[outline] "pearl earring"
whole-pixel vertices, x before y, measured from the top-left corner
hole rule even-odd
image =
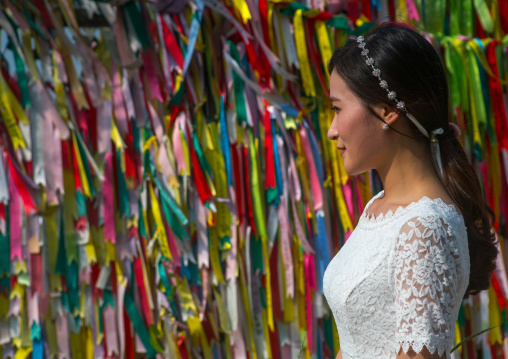
[[[386,130],[385,131],[389,129],[390,128],[388,124],[384,124],[382,128],[384,129],[382,130]]]

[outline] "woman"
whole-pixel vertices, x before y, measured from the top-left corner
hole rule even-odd
[[[330,80],[330,98],[335,114],[327,136],[336,143],[344,160],[344,168],[350,176],[372,169],[377,170],[385,189],[369,201],[354,232],[329,265],[324,276],[324,292],[337,324],[341,346],[338,358],[448,358],[455,339],[454,330],[461,301],[466,296],[487,289],[497,253],[496,241],[490,231],[493,215],[483,198],[479,182],[457,138],[461,135],[457,126],[448,123],[448,91],[446,78],[439,56],[428,41],[410,28],[395,24],[383,24],[364,37],[348,40],[344,47],[336,50],[329,64]]]

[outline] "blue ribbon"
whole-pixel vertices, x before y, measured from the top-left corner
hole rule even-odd
[[[310,144],[311,149],[315,164],[316,170],[321,186],[323,186],[324,178],[324,174],[321,156],[320,157],[319,146],[317,140],[314,133],[311,129],[307,122],[307,121],[304,120],[303,122],[306,129],[309,134]]]
[[[220,133],[221,147],[223,154],[225,162],[228,182],[228,186],[232,186],[232,180],[231,159],[229,141],[226,122],[225,117],[224,100],[223,95],[221,95],[220,102]]]
[[[281,195],[282,195],[283,191],[282,175],[279,155],[275,128],[275,124],[273,122],[272,125],[272,131],[273,143],[274,155],[274,159],[276,178],[276,182],[278,194],[276,200],[275,198],[274,205],[276,206],[279,204]]]
[[[321,293],[323,293],[323,276],[326,269],[330,261],[330,252],[327,235],[324,217],[323,213],[316,213],[317,228],[317,232],[314,238],[314,245],[316,254],[317,268],[317,290]]]

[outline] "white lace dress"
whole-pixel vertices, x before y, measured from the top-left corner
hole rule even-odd
[[[445,353],[448,359],[455,340],[455,324],[462,299],[468,286],[470,265],[466,229],[462,217],[455,208],[439,199],[424,198],[405,207],[401,207],[394,213],[390,211],[385,215],[380,214],[377,218],[369,218],[366,214],[371,203],[384,193],[380,192],[368,203],[356,228],[349,239],[330,263],[324,275],[324,292],[337,324],[343,359],[395,358],[400,349],[406,354],[411,347],[417,354],[426,347],[430,353]]]

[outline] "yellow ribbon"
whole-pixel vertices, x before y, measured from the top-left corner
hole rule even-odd
[[[10,105],[17,106],[14,104],[19,104],[15,98],[6,82],[1,73],[0,74],[0,99],[1,103],[0,110],[0,114],[4,120],[8,132],[12,142],[15,150],[21,147],[25,148],[26,146],[20,130],[13,114],[13,109]],[[27,124],[29,119],[26,119],[26,116],[23,111],[21,111],[25,120]]]
[[[297,54],[300,64],[300,69],[303,86],[303,89],[306,95],[309,96],[315,97],[316,93],[308,55],[306,46],[305,33],[303,22],[303,17],[302,10],[300,9],[295,12],[294,17],[294,24],[295,42],[296,46]]]
[[[501,83],[504,84],[508,84],[507,82],[500,78],[496,76],[492,70],[491,69],[484,52],[476,40],[472,40],[468,41],[467,44],[473,51],[477,57],[485,71],[489,74],[488,75],[497,80]],[[489,39],[484,39],[483,38],[482,43],[485,47],[489,44],[491,40]]]
[[[156,196],[151,183],[148,184],[150,193],[152,213],[157,227],[157,232],[160,246],[162,255],[168,259],[172,260],[171,252],[168,244],[168,240],[166,234],[166,232],[163,221],[161,217],[160,207]]]
[[[248,23],[246,22],[251,19],[251,15],[246,1],[244,0],[232,0],[233,5],[236,11],[240,14],[243,24],[244,24]]]
[[[53,76],[54,84],[54,89],[56,97],[56,105],[58,112],[63,120],[66,122],[68,121],[68,116],[66,103],[65,96],[65,91],[64,86],[61,81],[58,73],[57,56],[61,56],[55,50],[52,57],[53,59],[53,66],[54,72]]]
[[[330,44],[330,40],[327,29],[326,24],[322,21],[316,21],[315,25],[316,31],[316,36],[318,40],[318,43],[324,70],[325,75],[328,83],[329,81],[328,64],[332,56],[332,49]]]
[[[76,160],[78,167],[84,195],[89,198],[91,198],[92,197],[88,180],[84,167],[84,166],[79,150],[75,133],[76,132],[72,131],[72,143],[75,155],[76,155]]]
[[[30,29],[26,29],[22,31],[22,42],[24,54],[25,54],[26,64],[31,74],[34,81],[40,80],[39,73],[35,64],[32,48],[32,38]]]

